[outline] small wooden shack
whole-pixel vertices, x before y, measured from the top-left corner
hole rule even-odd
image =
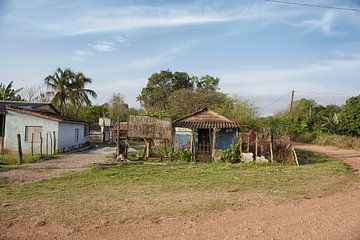
[[[205,108],[180,119],[179,119],[174,122],[175,132],[174,149],[185,148],[190,149],[197,160],[200,161],[207,162],[215,159],[217,150],[219,151],[230,148],[236,140],[240,129],[240,125],[233,121],[207,108]]]

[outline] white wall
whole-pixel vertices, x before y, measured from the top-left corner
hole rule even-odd
[[[25,142],[25,126],[42,126],[43,146],[43,153],[46,153],[46,133],[52,134],[54,130],[57,137],[58,133],[58,122],[26,114],[13,111],[8,111],[6,115],[5,134],[5,149],[8,149],[12,151],[18,151],[17,140],[17,134],[21,135],[22,147],[23,153],[30,153],[31,149],[31,142]],[[40,152],[40,143],[34,143],[34,153],[36,154]],[[48,150],[50,154],[50,137],[48,137]]]
[[[81,124],[63,123],[59,123],[59,129],[58,133],[59,135],[58,148],[60,152],[66,151],[78,148],[80,147],[89,141],[89,136],[84,136],[85,126],[85,124]],[[78,142],[75,141],[75,129],[79,129],[79,138]]]

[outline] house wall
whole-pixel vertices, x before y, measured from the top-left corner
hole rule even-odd
[[[86,144],[89,140],[89,136],[85,136],[84,134],[85,130],[85,124],[64,123],[59,123],[59,137],[58,146],[59,152],[62,152],[78,148]],[[79,129],[79,137],[78,141],[75,140],[75,129]]]
[[[43,151],[45,154],[46,148],[46,133],[52,134],[53,130],[57,136],[58,132],[58,127],[59,123],[58,122],[42,118],[26,114],[13,111],[8,111],[6,115],[5,130],[5,140],[4,144],[5,148],[11,151],[18,151],[17,138],[17,134],[21,134],[22,149],[24,153],[30,153],[31,149],[31,142],[25,142],[25,126],[42,126],[43,146]],[[34,153],[40,153],[40,143],[34,143]],[[48,137],[48,141],[49,151],[50,153],[50,137]]]
[[[216,142],[216,149],[221,150],[231,148],[237,135],[237,129],[221,129],[218,133],[217,131]]]

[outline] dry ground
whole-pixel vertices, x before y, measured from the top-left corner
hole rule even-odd
[[[313,196],[299,200],[279,202],[270,197],[268,199],[261,193],[256,192],[250,193],[240,193],[236,195],[243,203],[248,197],[249,205],[244,204],[239,208],[216,211],[202,211],[181,215],[157,218],[140,219],[122,223],[108,222],[105,217],[94,223],[79,224],[75,227],[59,224],[50,220],[45,222],[25,219],[8,226],[1,225],[0,230],[0,238],[7,239],[340,239],[360,239],[360,185],[356,183],[348,187],[344,186],[343,189],[334,194]],[[359,168],[360,152],[349,150],[336,149],[332,147],[301,145],[297,145],[298,148],[327,153],[350,164],[356,173]],[[232,198],[230,193],[224,196],[211,195],[215,198]],[[193,199],[198,200],[202,198],[187,196],[190,205]],[[71,161],[76,161],[77,155],[68,155],[73,157]],[[132,203],[126,201],[126,196],[124,196],[124,205]],[[147,210],[148,206],[143,205],[143,211]],[[138,209],[138,214],[142,214],[142,209]],[[179,199],[184,199],[184,196],[178,195]],[[83,155],[78,155],[80,157],[88,158]],[[262,201],[255,201],[261,197]],[[165,202],[158,202],[160,206]],[[175,198],[170,201],[177,201]],[[183,204],[180,200],[178,204]]]
[[[26,164],[15,169],[3,172],[0,172],[0,177],[6,177],[6,181],[9,183],[26,183],[33,182],[41,180],[53,178],[59,176],[64,173],[69,172],[80,172],[86,170],[91,165],[95,163],[101,163],[106,161],[106,157],[105,154],[99,153],[85,152],[80,153],[64,154],[60,158],[56,159],[46,160],[39,162],[34,163]]]

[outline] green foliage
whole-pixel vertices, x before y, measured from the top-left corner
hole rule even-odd
[[[358,96],[349,98],[344,105],[339,117],[340,128],[342,133],[349,134],[355,136],[360,136],[360,95]]]
[[[199,89],[205,89],[215,91],[219,89],[219,87],[218,87],[220,79],[219,78],[208,75],[206,75],[199,78],[198,77],[194,77],[196,86]]]
[[[22,91],[22,88],[18,89],[14,89],[12,88],[13,82],[12,80],[7,86],[5,84],[1,83],[0,84],[0,100],[5,101],[22,101],[22,97],[19,94],[20,91]]]
[[[239,144],[234,144],[231,148],[223,150],[221,153],[220,160],[225,162],[236,163],[240,162],[240,157]]]
[[[210,108],[216,111],[220,109],[227,109],[231,108],[231,101],[226,94],[208,89],[199,89],[195,90],[187,89],[181,89],[173,92],[170,96],[168,100],[168,106],[167,115],[168,115],[174,118],[179,118],[199,110],[206,107]]]
[[[192,150],[186,149],[179,149],[175,151],[172,156],[172,161],[186,162],[190,162],[193,155],[191,151]]]
[[[67,107],[67,116],[74,118],[78,118],[78,119],[91,123],[99,122],[98,121],[99,118],[105,116],[103,115],[108,116],[108,112],[107,105],[105,104],[103,105],[99,105],[85,106],[79,109],[77,116],[76,117],[76,112],[75,108],[71,105]]]
[[[106,106],[108,115],[110,118],[115,120],[120,119],[120,121],[126,121],[127,119],[127,114],[125,113],[128,109],[128,105],[126,104],[124,100],[124,96],[119,93],[114,93],[111,97]]]
[[[91,101],[89,97],[96,98],[97,94],[93,90],[86,88],[86,84],[87,85],[92,83],[92,79],[88,78],[81,72],[75,73],[69,69],[62,70],[61,68],[58,68],[54,74],[47,76],[44,80],[45,85],[48,89],[48,93],[52,98],[52,103],[60,109],[61,114],[67,114],[67,105],[72,104],[74,108],[76,117],[78,115],[79,111],[82,106],[91,106]]]
[[[148,81],[147,86],[141,90],[141,94],[137,98],[141,103],[149,112],[166,111],[167,107],[167,100],[173,91],[180,89],[192,89],[194,86],[193,79],[185,72],[176,72],[174,73],[168,70],[164,71],[157,73],[152,74]]]

